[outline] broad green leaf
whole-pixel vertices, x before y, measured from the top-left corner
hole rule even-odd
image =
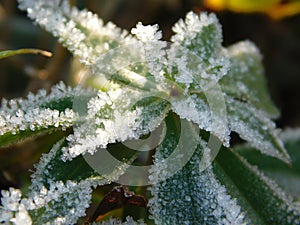
[[[231,65],[227,75],[220,80],[220,84],[224,92],[232,97],[240,100],[249,103],[258,109],[266,112],[271,118],[278,117],[279,113],[277,109],[274,105],[270,98],[267,88],[266,81],[264,75],[264,71],[262,63],[262,57],[259,52],[256,46],[252,43],[248,41],[244,41],[233,45],[228,48],[228,53],[230,60]]]
[[[272,180],[259,171],[257,167],[250,164],[242,157],[228,149],[222,148],[216,159],[216,164],[222,168],[216,172],[218,179],[222,182],[222,176],[228,178],[232,181],[232,184],[224,183],[227,189],[231,192],[232,196],[238,198],[245,197],[244,202],[248,205],[242,204],[241,205],[247,212],[249,205],[253,208],[260,218],[265,224],[300,224],[300,210],[299,203],[296,202],[287,194]]]
[[[52,55],[52,53],[47,51],[36,49],[20,49],[16,50],[12,50],[0,51],[0,59],[2,59],[13,56],[23,54],[39,54],[49,57],[53,56]]]
[[[169,133],[163,144],[158,150],[156,154],[151,178],[154,186],[150,189],[153,196],[149,201],[150,207],[150,211],[156,224],[267,224],[298,224],[300,220],[300,208],[298,204],[272,181],[255,167],[251,165],[243,158],[226,148],[222,148],[213,164],[207,170],[200,172],[200,160],[203,155],[203,151],[209,151],[206,147],[206,143],[203,139],[195,150],[188,163],[171,176],[169,172],[171,168],[166,162],[168,157],[174,150],[178,144],[179,137],[173,134]],[[180,160],[187,156],[188,149],[184,149],[183,156],[175,163],[176,167],[180,167]]]
[[[278,135],[279,131],[277,130],[275,124],[267,116],[264,112],[252,107],[249,103],[245,103],[235,99],[226,96],[227,110],[228,119],[230,130],[231,130],[239,134],[240,137],[248,142],[252,146],[263,153],[270,156],[280,159],[286,163],[290,163],[290,158],[283,145],[283,144]]]
[[[149,200],[150,208],[155,224],[242,224],[245,218],[235,200],[228,195],[225,188],[219,183],[210,167],[207,170],[200,172],[200,163],[203,155],[203,151],[207,151],[207,143],[203,140],[199,140],[198,134],[194,129],[193,125],[184,120],[180,124],[181,134],[176,133],[176,125],[170,125],[170,122],[174,124],[174,121],[169,121],[167,135],[162,144],[156,153],[154,163],[150,177],[152,183],[151,194],[154,196]]]

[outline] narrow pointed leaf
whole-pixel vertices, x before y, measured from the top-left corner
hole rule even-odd
[[[284,147],[282,142],[278,136],[279,132],[276,128],[275,124],[271,121],[263,111],[258,110],[254,107],[248,104],[235,99],[228,98],[226,99],[227,105],[227,112],[229,125],[231,130],[239,134],[241,138],[247,141],[252,146],[263,153],[270,156],[278,158],[287,163],[290,163],[290,158]]]
[[[39,54],[49,57],[53,56],[52,55],[52,53],[50,52],[38,49],[20,49],[16,50],[12,50],[0,51],[0,59],[2,59],[13,56],[23,54]]]
[[[233,184],[235,185],[238,191],[233,196],[244,196],[246,200],[253,208],[262,220],[267,224],[300,224],[300,210],[299,203],[295,202],[292,197],[287,194],[272,180],[266,176],[254,166],[249,163],[242,157],[228,149],[223,148],[219,153],[216,160],[218,164],[224,170],[223,174],[231,179]]]
[[[248,145],[244,145],[235,147],[234,150],[240,155],[244,157],[247,161],[253,165],[255,165],[263,172],[268,176],[276,181],[281,188],[291,195],[300,200],[300,160],[300,136],[299,129],[290,129],[283,132],[280,136],[283,141],[286,148],[291,158],[291,165],[288,165],[281,161],[277,159],[260,154]]]

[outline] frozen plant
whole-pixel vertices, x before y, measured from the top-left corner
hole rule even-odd
[[[139,23],[129,33],[118,28],[112,23],[105,24],[98,16],[88,11],[70,7],[67,0],[18,0],[20,9],[27,11],[29,17],[42,27],[53,34],[86,67],[87,73],[83,83],[93,84],[89,89],[82,86],[72,88],[60,83],[54,86],[49,93],[43,90],[24,99],[2,100],[0,111],[0,147],[40,134],[73,128],[71,133],[53,146],[49,153],[42,156],[32,176],[32,182],[28,194],[16,189],[3,190],[0,211],[0,222],[19,224],[75,224],[90,205],[93,188],[114,182],[129,185],[149,185],[150,198],[148,204],[151,221],[144,217],[149,223],[160,224],[300,224],[300,205],[258,167],[251,164],[243,153],[230,147],[230,133],[235,132],[248,143],[248,148],[254,148],[264,155],[275,158],[276,163],[292,164],[293,160],[279,137],[281,132],[271,120],[279,115],[267,92],[259,50],[249,41],[240,42],[226,48],[222,46],[222,29],[215,14],[189,12],[184,20],[178,21],[173,27],[174,34],[168,48],[157,25],[145,26]],[[138,157],[137,153],[127,152],[129,147],[135,150],[148,147],[156,140],[153,165],[144,167],[132,166],[132,162]],[[120,160],[104,160],[95,168],[91,161],[101,153],[100,159],[107,156],[107,150],[118,143],[123,143],[125,147],[118,150]],[[106,221],[91,221],[100,224],[146,224],[128,217],[124,223],[117,219]],[[133,170],[146,172],[135,181],[119,178]],[[158,130],[162,131],[148,142],[141,138]]]

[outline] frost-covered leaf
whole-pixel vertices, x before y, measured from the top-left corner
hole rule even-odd
[[[204,151],[208,151],[207,144],[204,140],[199,140],[198,133],[187,132],[187,127],[181,126],[184,130],[179,137],[175,127],[169,123],[168,132],[166,137],[156,153],[155,156],[154,164],[151,170],[150,180],[152,184],[151,191],[152,197],[149,201],[150,211],[156,224],[242,224],[244,220],[244,215],[237,203],[235,199],[231,198],[222,184],[216,179],[211,167],[204,171],[200,172],[200,163]],[[171,162],[166,162],[175,151],[176,155]]]
[[[288,165],[281,161],[274,158],[263,155],[260,154],[248,145],[236,146],[234,149],[238,154],[244,157],[253,165],[255,165],[268,176],[276,181],[280,187],[300,201],[300,160],[300,129],[287,129],[280,134],[280,137],[284,143],[286,149],[291,158],[291,165]]]
[[[206,142],[202,140],[188,163],[180,170],[172,176],[168,173],[171,167],[162,159],[166,159],[176,147],[179,138],[173,135],[167,138],[156,154],[151,178],[153,185],[150,189],[153,196],[149,201],[152,216],[156,224],[298,224],[300,219],[300,205],[284,192],[276,183],[266,176],[255,167],[251,165],[244,159],[226,148],[222,148],[219,154],[211,167],[204,171],[200,172],[200,159],[203,155],[203,151],[209,151],[206,147]],[[174,167],[178,167],[179,163],[175,163]]]
[[[262,63],[262,57],[259,51],[256,46],[252,43],[248,41],[244,41],[233,45],[228,48],[228,53],[230,60],[230,69],[227,75],[220,80],[220,84],[223,90],[226,94],[238,99],[242,101],[248,102],[257,108],[257,109],[265,111],[269,116],[274,117],[278,117],[279,112],[278,111],[272,102],[268,93],[266,82],[264,75],[264,71]]]
[[[28,95],[26,99],[13,99],[8,101],[2,98],[2,105],[0,109],[0,124],[1,128],[0,133],[0,146],[4,146],[21,140],[27,137],[39,135],[44,132],[52,132],[58,129],[65,129],[72,126],[79,118],[78,113],[73,111],[73,98],[87,98],[92,96],[93,92],[90,90],[85,90],[79,87],[75,88],[66,87],[62,82],[52,88],[51,92],[47,95],[46,90],[41,90],[35,95],[31,93]]]
[[[34,224],[64,224],[66,225],[71,224],[75,224],[79,217],[85,216],[85,211],[89,206],[91,201],[92,185],[94,185],[89,182],[85,181],[77,182],[68,181],[64,184],[63,182],[54,182],[50,184],[49,188],[41,187],[41,189],[34,192],[29,193],[29,197],[27,199],[23,199],[24,204],[28,207],[28,212],[31,217]]]
[[[232,98],[228,97],[226,98],[227,106],[227,111],[228,119],[230,130],[234,131],[239,134],[241,138],[245,140],[252,146],[263,153],[270,156],[280,159],[286,163],[290,163],[290,158],[284,147],[282,142],[279,137],[279,130],[276,129],[275,123],[270,120],[267,115],[263,111],[259,110],[247,103],[242,102]]]
[[[203,60],[207,60],[218,54],[221,49],[222,37],[222,33],[221,26],[218,20],[214,14],[210,14],[204,13],[198,15],[190,11],[186,16],[185,20],[180,20],[174,25],[173,30],[176,34],[171,38],[172,42],[179,44],[187,48],[192,51],[197,55]]]
[[[68,1],[62,1],[58,0],[48,1],[39,0],[35,1],[25,0],[19,0],[19,8],[23,10],[27,10],[29,17],[37,22],[41,26],[58,38],[60,42],[64,44],[73,54],[77,56],[86,64],[93,64],[99,55],[111,48],[118,46],[119,41],[125,40],[126,32],[121,30],[111,23],[104,25],[102,20],[98,18],[98,16],[86,10],[79,11],[76,7],[71,8]]]
[[[225,146],[229,146],[230,135],[230,131],[227,124],[226,106],[224,101],[223,94],[220,92],[216,91],[216,88],[213,88],[205,91],[206,95],[202,94],[194,94],[187,98],[179,99],[172,102],[172,110],[182,118],[197,124],[199,128],[210,132],[221,140]],[[214,101],[208,101],[213,100]]]
[[[109,143],[121,142],[132,139],[137,139],[142,135],[147,134],[159,126],[169,108],[167,102],[162,99],[147,100],[151,95],[147,98],[147,94],[143,94],[139,91],[123,88],[124,89],[110,90],[106,92],[99,91],[97,97],[91,98],[87,105],[87,115],[84,122],[78,126],[74,128],[74,133],[67,137],[68,143],[70,144],[63,149],[65,159],[71,159],[81,154],[89,153],[93,154],[98,148],[106,148]]]
[[[28,16],[54,35],[59,38],[58,40],[84,64],[89,67],[91,72],[88,76],[95,82],[105,79],[137,88],[151,88],[162,85],[157,83],[153,84],[151,79],[162,82],[165,79],[163,75],[166,62],[164,51],[161,49],[166,46],[166,42],[158,40],[162,37],[157,25],[151,26],[144,26],[140,23],[136,28],[132,29],[132,35],[110,22],[105,25],[103,21],[95,14],[86,10],[79,10],[75,7],[70,7],[68,1],[46,1],[40,0],[36,1],[24,0],[19,0],[19,7],[23,10],[27,10]]]
[[[92,169],[82,156],[78,156],[71,161],[64,162],[62,159],[62,147],[67,145],[66,141],[62,140],[54,146],[50,152],[42,156],[39,163],[36,166],[36,172],[32,176],[32,187],[39,187],[41,184],[47,187],[49,186],[51,182],[55,182],[60,181],[65,182],[69,180],[70,181],[80,182],[81,180],[90,179],[101,180],[104,178]]]
[[[219,180],[227,180],[221,176],[229,178],[232,182],[225,182],[224,184],[231,195],[239,199],[244,198],[243,203],[240,204],[243,209],[247,213],[249,205],[255,210],[256,218],[259,220],[264,222],[263,224],[300,224],[300,204],[280,188],[274,181],[269,178],[255,166],[254,166],[249,163],[242,157],[230,150],[223,148],[219,153],[216,159],[217,164],[222,168],[221,172],[216,171]],[[257,225],[261,223],[253,223]]]
[[[222,37],[221,27],[215,15],[211,14],[202,13],[198,15],[192,12],[189,12],[186,17],[185,21],[181,20],[176,24],[173,29],[176,34],[171,39],[173,43],[168,51],[169,71],[177,82],[185,85],[185,89],[189,89],[191,85],[191,91],[202,91],[210,85],[215,83],[226,74],[229,68],[229,63],[226,51],[221,47]]]
[[[52,147],[52,149],[48,154],[44,155],[39,163],[36,167],[36,171],[32,176],[32,184],[27,197],[22,199],[20,195],[18,199],[14,199],[8,196],[7,201],[17,206],[14,209],[7,207],[3,204],[1,215],[5,214],[15,216],[20,213],[19,204],[25,209],[23,211],[30,215],[33,224],[73,224],[81,217],[85,215],[85,209],[90,205],[92,188],[101,185],[107,184],[118,179],[124,172],[131,161],[136,157],[132,154],[122,163],[119,166],[112,169],[109,174],[105,174],[105,177],[98,173],[92,168],[89,165],[82,156],[78,156],[71,161],[64,162],[62,159],[62,148],[66,142],[62,140]]]
[[[169,111],[171,107],[169,102],[167,100],[154,96],[150,96],[142,99],[137,102],[133,107],[134,108],[138,108],[142,109],[140,116],[140,120],[138,129],[141,133],[145,134],[157,127],[165,117],[166,115]]]

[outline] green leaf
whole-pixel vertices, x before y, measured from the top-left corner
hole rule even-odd
[[[201,92],[211,85],[216,83],[222,77],[227,73],[229,63],[226,54],[221,45],[222,39],[221,25],[214,14],[207,14],[205,13],[198,15],[192,12],[189,12],[186,17],[185,21],[181,20],[174,25],[173,29],[175,34],[171,39],[173,43],[168,51],[168,56],[170,72],[177,82],[185,85],[186,89],[190,89],[190,92]]]
[[[288,165],[277,159],[260,154],[248,145],[236,146],[234,149],[237,153],[247,159],[247,161],[253,165],[255,165],[268,176],[277,182],[281,188],[282,188],[288,193],[292,195],[300,201],[300,192],[299,194],[300,186],[300,139],[299,130],[292,129],[283,132],[280,136],[284,142],[287,151],[291,158],[291,165]]]
[[[231,65],[227,75],[220,80],[220,84],[224,92],[232,97],[240,100],[249,103],[258,109],[265,111],[270,117],[275,118],[279,116],[279,112],[271,100],[269,95],[265,78],[264,73],[262,62],[262,58],[258,50],[254,44],[248,41],[244,41],[233,45],[228,48],[228,52],[230,60]]]
[[[123,142],[127,140],[135,140],[142,136],[151,132],[160,125],[166,114],[170,108],[170,104],[165,100],[156,96],[155,94],[145,93],[139,90],[134,90],[126,88],[122,88],[122,89],[110,90],[106,92],[99,91],[97,96],[90,99],[85,110],[89,113],[83,118],[83,122],[74,128],[74,134],[68,136],[69,144],[64,151],[64,156],[66,159],[70,159],[81,154],[85,154],[86,152],[93,153],[99,148],[106,148],[107,144],[118,142]]]
[[[40,135],[46,132],[50,133],[61,129],[65,130],[67,128],[78,122],[79,118],[83,113],[82,111],[76,111],[75,113],[73,109],[79,109],[78,105],[87,103],[87,99],[91,98],[94,94],[94,92],[90,90],[85,90],[79,87],[75,88],[67,88],[62,82],[52,88],[48,95],[45,90],[40,90],[37,94],[33,95],[31,92],[26,99],[13,99],[8,101],[4,99],[2,101],[2,105],[0,109],[0,122],[1,126],[0,135],[0,147],[15,143],[29,137]]]
[[[65,182],[69,180],[79,182],[88,178],[92,179],[93,178],[100,180],[104,178],[101,176],[92,168],[89,165],[82,156],[78,156],[71,161],[62,161],[62,153],[61,149],[68,143],[65,141],[59,141],[48,154],[42,156],[42,157],[36,168],[37,170],[32,176],[34,184],[36,182],[49,188],[49,183],[59,181]]]
[[[157,127],[165,117],[168,112],[170,109],[170,103],[166,100],[155,96],[151,96],[149,97],[145,97],[137,102],[133,107],[134,109],[137,108],[141,108],[142,110],[140,117],[140,127],[137,129],[141,130],[144,134],[146,130],[147,134],[149,131],[149,127],[154,127],[152,126]],[[152,125],[149,126],[149,124],[154,124],[151,126]]]
[[[288,195],[272,180],[259,171],[257,167],[250,164],[242,157],[230,150],[223,147],[216,159],[218,165],[222,168],[223,172],[219,172],[218,177],[222,183],[221,175],[229,178],[233,183],[230,185],[224,182],[224,184],[228,190],[231,190],[232,197],[236,197],[238,198],[244,197],[244,208],[247,213],[249,204],[264,222],[266,224],[300,224],[300,206]],[[248,206],[245,203],[246,202]]]
[[[36,49],[20,49],[16,50],[12,50],[0,51],[0,59],[2,59],[13,56],[23,54],[40,54],[47,57],[51,57],[52,55],[52,53],[47,51]]]
[[[62,156],[62,148],[68,143],[62,139],[54,146],[50,152],[42,157],[41,160],[36,167],[36,171],[32,176],[32,184],[28,196],[36,200],[35,207],[29,211],[34,224],[43,224],[48,222],[55,223],[59,223],[59,220],[63,219],[65,224],[75,223],[77,219],[85,214],[85,210],[89,205],[91,197],[92,187],[107,184],[117,180],[126,170],[128,163],[130,163],[136,158],[135,153],[136,152],[120,151],[120,149],[113,148],[108,151],[114,152],[114,155],[122,161],[105,175],[99,174],[89,163],[83,156],[78,156],[71,161],[63,161]],[[99,159],[99,163],[101,163],[101,159]]]
[[[25,139],[30,137],[34,137],[38,135],[41,135],[46,133],[50,133],[54,132],[58,130],[59,129],[53,126],[51,127],[43,128],[32,131],[33,130],[18,131],[15,133],[7,132],[1,135],[0,138],[0,147],[3,147],[8,146],[12,144],[17,143]]]
[[[222,33],[221,26],[218,20],[214,14],[207,14],[205,13],[198,15],[190,11],[186,16],[185,21],[181,20],[174,25],[173,30],[176,34],[172,37],[172,41],[181,45],[187,48],[194,53],[203,60],[207,60],[214,57],[217,53],[218,54],[221,48],[222,38]]]
[[[242,224],[244,218],[239,206],[237,205],[235,200],[228,196],[224,188],[215,177],[210,167],[204,171],[200,171],[200,164],[203,152],[207,150],[207,143],[200,139],[193,125],[184,120],[178,124],[178,120],[175,124],[180,125],[181,133],[176,132],[176,125],[169,125],[174,121],[169,121],[167,135],[162,144],[156,153],[151,176],[152,187],[150,189],[153,196],[149,201],[150,207],[150,211],[156,224]]]
[[[279,131],[277,130],[275,124],[267,116],[264,112],[259,110],[247,103],[242,102],[238,100],[227,97],[226,100],[228,120],[229,124],[230,130],[234,131],[239,134],[241,138],[247,141],[252,146],[261,152],[267,155],[278,158],[285,162],[289,164],[290,162],[290,158],[284,147],[282,142],[278,136]]]
[[[187,163],[181,168],[183,158],[190,156],[190,149],[183,148],[182,156],[178,158],[176,162],[171,165],[167,163],[169,157],[180,142],[179,139],[183,137],[169,131],[166,138],[155,155],[155,159],[151,177],[153,185],[150,190],[153,196],[149,201],[150,207],[150,211],[156,224],[254,224],[298,224],[300,221],[300,209],[298,204],[289,196],[274,182],[240,156],[226,148],[222,148],[213,164],[204,171],[200,170],[201,159],[207,150],[206,143],[203,139],[195,150]],[[179,168],[176,173],[171,174],[172,166]]]

